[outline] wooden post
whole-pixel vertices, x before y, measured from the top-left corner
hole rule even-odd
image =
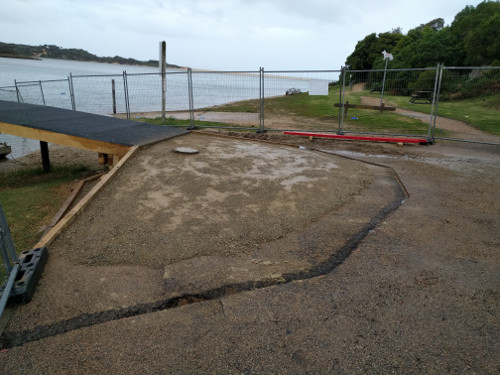
[[[115,81],[116,80],[112,79],[112,94],[113,110],[113,114],[116,114],[116,96],[115,85]]]
[[[50,172],[50,161],[49,154],[48,143],[43,141],[40,141],[40,146],[42,159],[43,171],[47,173]]]
[[[166,43],[167,42],[164,41],[160,42],[160,58],[159,62],[160,66],[160,70],[162,78],[162,97],[161,101],[162,105],[162,124],[166,123],[165,122],[166,100]]]
[[[348,111],[349,101],[346,101],[344,107],[344,115],[346,116]]]

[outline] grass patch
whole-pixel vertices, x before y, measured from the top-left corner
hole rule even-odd
[[[457,101],[441,101],[438,105],[438,115],[441,116],[462,121],[478,129],[493,135],[500,135],[500,123],[498,119],[500,118],[500,94],[492,95]],[[384,96],[390,103],[402,108],[410,110],[429,114],[431,110],[431,104],[417,104],[409,103],[409,97],[391,96]]]
[[[17,253],[32,248],[37,243],[41,235],[40,228],[48,224],[70,193],[71,188],[77,180],[93,175],[96,171],[90,170],[83,166],[74,167],[55,167],[51,173],[44,173],[41,168],[25,169],[0,175],[0,200],[12,237]],[[0,285],[4,280],[3,261],[0,271]]]
[[[142,118],[138,119],[139,121],[158,125],[183,126],[187,127],[191,125],[191,120],[183,120],[172,117],[165,118],[165,122],[162,122],[161,116],[156,118]],[[199,120],[195,120],[194,123],[195,126],[204,127],[219,127],[223,126],[234,127],[241,127],[240,125],[229,123],[205,121]]]

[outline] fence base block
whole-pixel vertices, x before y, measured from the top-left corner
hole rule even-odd
[[[338,139],[351,140],[369,141],[378,142],[388,142],[401,144],[406,143],[422,144],[424,145],[428,144],[428,140],[420,138],[411,138],[389,137],[365,136],[337,135],[338,134],[329,134],[309,132],[301,132],[285,131],[284,134],[289,135],[307,136],[312,140],[313,137]]]
[[[26,303],[30,302],[43,270],[48,258],[48,251],[46,247],[43,247],[24,251],[19,255],[19,269],[12,289],[10,295],[9,301],[16,302]],[[2,292],[3,287],[0,290]]]

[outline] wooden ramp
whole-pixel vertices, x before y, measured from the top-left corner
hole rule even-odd
[[[47,106],[5,101],[0,101],[0,132],[12,135],[88,150],[107,155],[112,158],[110,164],[114,164],[127,153],[132,146],[143,146],[188,133],[190,131],[165,126],[161,126],[134,121]]]

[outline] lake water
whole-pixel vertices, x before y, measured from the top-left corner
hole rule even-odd
[[[15,85],[15,81],[20,82],[38,81],[59,80],[66,80],[70,74],[77,75],[121,75],[124,70],[131,73],[158,73],[158,68],[138,66],[107,64],[52,59],[34,60],[6,58],[0,58],[0,87],[7,87]],[[12,147],[12,153],[7,157],[11,159],[19,157],[39,150],[39,141],[9,135],[0,133],[0,143],[5,142]]]

